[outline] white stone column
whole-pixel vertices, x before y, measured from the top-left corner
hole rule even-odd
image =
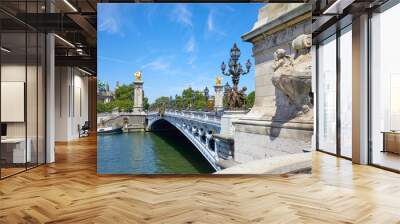
[[[48,33],[46,36],[46,73],[45,71],[46,77],[46,109],[45,107],[46,113],[46,146],[46,163],[51,163],[55,162],[55,39],[53,33]],[[54,5],[50,1],[46,1],[46,12],[54,12]]]
[[[216,111],[224,109],[223,108],[223,86],[220,84],[218,84],[214,86],[215,92],[215,97],[214,108]]]
[[[354,19],[352,24],[352,96],[353,94],[352,103],[352,162],[360,164],[368,164],[368,15],[364,14]]]
[[[134,83],[134,103],[133,112],[142,112],[143,110],[143,84],[144,82],[140,80],[136,80]]]
[[[46,87],[47,85],[46,94],[46,137],[46,163],[51,163],[55,162],[55,49],[55,45],[54,34],[50,33],[46,35],[46,59],[47,63],[46,70]]]

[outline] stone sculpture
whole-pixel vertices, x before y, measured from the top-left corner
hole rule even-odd
[[[141,71],[138,71],[134,73],[135,79],[135,81],[141,81],[141,77],[142,77]]]
[[[292,41],[292,47],[295,52],[294,58],[286,53],[285,49],[278,49],[274,54],[274,62],[272,66],[274,73],[272,79],[273,85],[283,93],[288,99],[289,103],[296,107],[297,112],[293,117],[302,117],[313,116],[310,112],[312,108],[311,94],[311,67],[310,63],[311,59],[311,55],[310,51],[311,45],[311,35],[302,34]]]
[[[243,109],[245,105],[246,96],[247,96],[245,92],[246,92],[247,88],[245,87],[241,87],[243,88],[239,91],[240,90],[235,90],[235,88],[232,88],[228,85],[226,85],[225,88],[225,93],[226,107],[230,109]]]
[[[221,86],[222,81],[222,77],[218,76],[217,76],[215,80],[215,85],[219,86],[220,84]]]
[[[293,60],[290,55],[287,55],[286,50],[282,49],[277,49],[274,53],[274,62],[272,66],[275,72],[280,68],[279,75],[282,74],[289,75],[292,73],[293,69]]]

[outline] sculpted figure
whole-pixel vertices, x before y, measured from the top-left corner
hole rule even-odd
[[[272,67],[276,73],[278,69],[280,70],[279,73],[284,74],[290,74],[293,68],[293,58],[292,60],[291,56],[287,55],[286,50],[282,49],[277,49],[274,53],[274,62],[272,66]]]
[[[226,85],[225,87],[225,91],[224,95],[226,106],[229,109],[239,109],[244,108],[246,100],[246,93],[245,93],[247,89],[248,88],[244,87],[240,90],[239,90],[236,88],[231,88],[230,86]]]
[[[160,107],[159,106],[158,111],[161,117],[163,117],[165,113],[165,107],[166,107],[164,103],[162,103]]]
[[[141,71],[138,71],[134,73],[135,79],[135,81],[141,81],[142,74]]]
[[[246,100],[246,96],[247,96],[245,92],[246,92],[247,88],[245,87],[243,87],[239,92],[239,96],[238,107],[242,108],[244,105]]]
[[[293,49],[295,50],[294,69],[294,75],[303,77],[304,76],[310,76],[311,78],[311,65],[312,57],[310,51],[312,45],[312,41],[311,34],[302,34],[293,40],[292,45]]]
[[[300,53],[298,52],[304,49],[308,49],[311,48],[312,44],[312,39],[311,34],[302,34],[295,38],[292,42],[292,47],[296,52],[296,54]]]
[[[219,76],[217,76],[215,80],[215,84],[216,86],[220,86],[222,82],[222,78]]]
[[[232,108],[233,104],[233,100],[234,96],[233,97],[234,92],[232,90],[230,86],[226,85],[225,88],[225,97],[226,105],[228,108]]]
[[[273,85],[283,93],[287,98],[289,103],[295,107],[297,112],[292,116],[297,117],[309,114],[306,116],[312,116],[312,114],[308,112],[312,109],[312,103],[310,98],[311,86],[311,57],[310,50],[312,43],[311,35],[307,34],[302,34],[293,40],[291,46],[295,53],[295,59],[288,55],[284,49],[278,49],[274,54],[274,58],[275,60],[272,66],[274,73],[272,79]]]

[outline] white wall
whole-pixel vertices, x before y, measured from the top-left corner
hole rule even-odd
[[[85,75],[75,68],[67,67],[56,67],[55,100],[55,127],[56,131],[55,136],[55,141],[67,141],[79,138],[78,125],[83,125],[88,119],[88,78],[84,76]]]
[[[22,118],[20,121],[6,122],[7,126],[7,138],[24,138],[26,135],[29,140],[32,158],[31,162],[38,162],[35,160],[39,159],[38,163],[44,163],[45,155],[44,157],[45,143],[45,127],[44,102],[45,98],[44,81],[44,74],[41,67],[29,65],[14,62],[12,63],[3,63],[1,67],[1,75],[2,87],[5,82],[17,82],[24,83],[27,87],[17,90],[18,93],[5,92],[6,89],[2,89],[2,98],[12,98],[6,94],[22,94],[21,98],[23,101],[19,107],[5,106],[1,107],[2,113],[19,113]],[[25,96],[24,95],[26,89],[26,98],[24,101]],[[24,115],[26,112],[26,120]],[[18,104],[18,101],[13,103]]]
[[[27,112],[27,122],[7,122],[7,133],[8,137],[25,137],[25,126],[28,125],[28,138],[31,133],[30,130],[36,130],[36,122],[37,118],[36,111],[37,104],[36,93],[36,88],[27,88],[27,106],[30,106],[32,108],[26,108]],[[23,64],[3,64],[1,67],[1,82],[22,82],[26,83],[26,72],[28,72],[28,82],[29,86],[36,86],[36,80],[32,80],[31,76],[32,72],[36,74],[36,67],[27,65],[27,67]],[[11,108],[1,108],[1,110],[8,110]],[[20,109],[25,110],[25,107]],[[36,131],[35,134],[36,137]]]

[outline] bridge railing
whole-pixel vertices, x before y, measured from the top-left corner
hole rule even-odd
[[[221,119],[221,115],[215,112],[210,112],[192,111],[166,111],[165,113],[166,115],[175,116],[184,117],[192,119],[196,119],[204,121],[208,121],[212,122],[219,123]]]

